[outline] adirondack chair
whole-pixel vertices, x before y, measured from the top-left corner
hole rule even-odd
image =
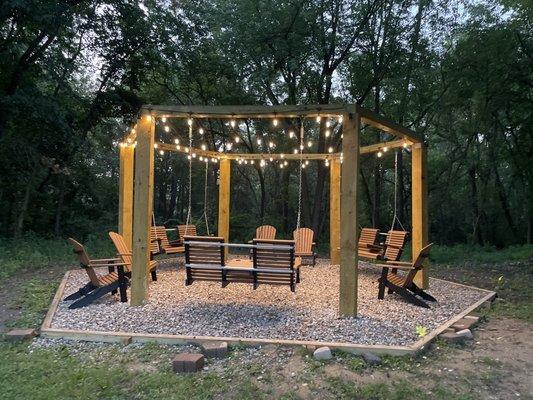
[[[67,239],[73,247],[74,251],[77,255],[81,266],[86,272],[90,281],[76,292],[66,297],[63,301],[68,301],[77,300],[68,307],[72,309],[80,308],[89,304],[108,293],[116,294],[117,290],[120,291],[121,301],[127,301],[126,294],[126,290],[128,283],[128,274],[125,270],[126,264],[120,258],[100,259],[91,259],[83,246],[73,238]],[[108,267],[108,273],[104,275],[100,275],[93,269],[98,267]]]
[[[383,250],[381,246],[376,243],[377,237],[379,233],[379,229],[369,228],[362,228],[360,234],[358,242],[358,256],[364,258],[374,260],[378,259]]]
[[[429,308],[429,306],[425,301],[436,302],[437,300],[417,286],[413,281],[416,273],[424,269],[424,260],[429,257],[429,252],[433,244],[429,244],[422,249],[416,258],[413,263],[401,262],[382,264],[376,265],[382,268],[382,273],[379,279],[379,284],[378,299],[384,299],[385,288],[388,288],[388,293],[391,294],[395,292],[402,296],[408,301],[418,306]],[[407,271],[405,275],[398,274],[398,270],[402,270]],[[392,269],[391,273],[388,269]]]
[[[257,228],[255,232],[255,236],[254,239],[259,239],[274,240],[276,235],[276,229],[274,226],[268,225],[262,225]]]
[[[400,231],[392,230],[388,232],[386,240],[384,244],[384,249],[383,253],[381,257],[384,261],[393,263],[399,260],[401,256],[406,243],[407,239],[409,233],[405,231]]]
[[[115,232],[109,232],[109,236],[114,244],[118,254],[125,266],[125,271],[131,272],[131,266],[133,261],[133,257],[132,253],[127,244],[123,236]],[[151,274],[152,281],[157,281],[157,276],[156,271],[157,265],[157,261],[152,259],[153,253],[151,253],[148,268],[148,270]]]
[[[300,283],[300,274],[301,258],[295,256],[295,242],[290,240],[276,240],[254,239],[253,258],[253,288],[256,289],[259,284],[282,285],[289,285],[292,292],[295,292],[296,283]]]
[[[214,281],[223,282],[223,268],[225,264],[225,251],[224,246],[216,246],[217,243],[221,244],[225,242],[223,237],[200,236],[183,236],[185,251],[185,260],[186,276],[185,285],[189,287],[195,280],[208,281]]]
[[[182,244],[181,246],[178,241],[169,241],[167,234],[166,228],[163,226],[151,226],[150,235],[151,243],[157,243],[161,251],[155,254],[160,254],[162,253],[167,254],[171,254],[184,253],[185,250]]]
[[[293,236],[295,243],[295,256],[304,259],[312,258],[312,265],[315,266],[316,264],[316,254],[313,249],[315,245],[313,241],[314,233],[312,229],[308,228],[300,228],[293,231]]]

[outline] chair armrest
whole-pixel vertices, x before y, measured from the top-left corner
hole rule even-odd
[[[379,268],[389,268],[405,270],[413,270],[414,268],[410,265],[408,266],[404,265],[386,264],[373,264],[371,265],[375,266]]]
[[[390,261],[386,261],[387,264],[392,265],[412,266],[412,263],[410,262],[396,261],[392,261],[392,260]]]
[[[110,258],[108,259],[91,259],[90,262],[91,265],[95,265],[103,263],[105,264],[113,262],[119,262],[122,260],[119,258]]]
[[[119,262],[100,263],[94,264],[91,262],[87,267],[106,267],[104,266],[112,267],[129,265],[129,263]]]

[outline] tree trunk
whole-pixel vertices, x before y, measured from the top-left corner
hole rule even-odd
[[[476,170],[475,166],[471,166],[468,172],[470,181],[471,191],[472,220],[473,232],[472,237],[474,244],[483,245],[484,243],[480,227],[480,222],[481,216],[479,211],[478,200],[478,193],[476,175]]]
[[[66,177],[62,176],[60,178],[59,193],[56,211],[54,229],[54,236],[61,236],[61,228],[62,214],[64,202],[65,190],[65,183]]]
[[[35,177],[37,173],[38,166],[35,166],[32,170],[32,172],[26,185],[22,202],[16,221],[14,231],[14,237],[16,238],[20,237],[22,233],[27,212],[29,204],[31,193],[33,189]]]

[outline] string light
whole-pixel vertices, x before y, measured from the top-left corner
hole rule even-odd
[[[199,129],[199,134],[202,135],[204,134],[204,130],[201,126]]]
[[[283,165],[287,166],[288,165],[288,161],[284,161]]]
[[[128,144],[131,144],[132,140],[132,139],[128,137],[126,140]]]
[[[201,147],[202,150],[205,151],[207,147],[206,144],[202,144]]]
[[[280,168],[283,169],[284,168],[284,164],[280,164]]]
[[[329,120],[327,120],[325,124],[326,128],[329,128],[331,124]]]
[[[191,160],[191,156],[189,155],[186,157],[190,160]]]
[[[261,145],[262,141],[261,138],[257,138],[257,145]]]
[[[388,147],[385,146],[383,149],[383,152],[387,152],[388,151]]]
[[[131,131],[132,134],[135,134],[136,130],[135,128],[132,128]]]
[[[185,152],[189,153],[187,152],[189,152],[189,148],[187,147],[184,148]]]
[[[154,143],[154,149],[157,149],[158,147],[158,143]]]
[[[408,146],[407,142],[404,142],[403,144],[403,148],[407,148]]]
[[[329,153],[333,153],[333,147],[329,147],[328,150]]]
[[[193,123],[193,119],[192,118],[188,118],[187,120],[187,124],[190,126],[192,126]]]
[[[294,149],[293,153],[294,151],[294,154],[296,154],[298,153],[298,149]]]
[[[272,156],[271,158],[270,156],[269,161],[272,162],[273,160]]]
[[[208,161],[209,161],[207,157],[204,159],[205,164],[206,163],[208,163]]]
[[[232,148],[232,144],[231,143],[227,143],[226,146],[227,150],[231,150]]]
[[[380,151],[377,152],[377,157],[380,158],[382,157],[382,152]]]
[[[341,125],[343,121],[343,116],[341,115],[339,115],[338,117],[338,121]]]
[[[266,163],[265,160],[261,159],[260,164],[261,167],[264,167]]]
[[[244,164],[248,164],[248,160],[244,160]]]
[[[167,132],[169,132],[170,128],[168,125],[165,125],[164,127],[164,131]]]
[[[289,138],[293,138],[295,136],[294,131],[290,130],[289,133]]]
[[[278,126],[278,120],[279,119],[275,118],[273,120],[273,126],[276,127]]]
[[[196,156],[196,153],[192,153],[192,157],[195,158],[196,158],[197,154]]]
[[[164,155],[164,150],[160,150],[159,153],[160,155]]]
[[[250,160],[250,164],[254,165],[253,164],[255,163],[254,160]]]
[[[237,145],[240,141],[240,137],[239,136],[235,136],[235,140],[234,138],[235,143],[237,143]]]
[[[269,143],[269,147],[272,148],[274,147],[274,144],[271,140]]]
[[[326,138],[330,136],[331,135],[331,131],[328,129],[326,129],[325,132],[325,136]]]
[[[180,140],[179,142],[179,138],[175,138],[174,141],[175,144],[179,144]]]
[[[280,158],[283,159],[284,158],[284,154],[280,154]]]
[[[180,150],[181,146],[180,145],[176,145],[176,149],[179,150]]]
[[[312,147],[313,143],[311,140],[309,141],[308,141],[307,145],[309,146],[307,147]]]
[[[306,164],[302,164],[302,168],[305,168],[306,166]]]
[[[316,122],[319,123],[321,122],[321,117],[319,114],[316,118]]]
[[[203,157],[201,155],[199,158],[200,161],[203,161]]]
[[[329,160],[325,160],[325,166],[328,167],[329,167]]]
[[[302,150],[303,152],[304,146],[302,143],[300,146],[300,150]]]
[[[167,120],[167,118],[166,117],[162,117],[161,120],[164,124]]]
[[[304,165],[306,166],[309,165],[309,160],[306,160]]]
[[[236,124],[236,122],[233,118],[230,122],[230,126],[233,128],[235,128]]]

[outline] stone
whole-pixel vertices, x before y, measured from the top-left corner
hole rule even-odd
[[[466,318],[466,317],[461,319],[452,325],[452,328],[456,331],[460,331],[465,329],[469,329],[475,325],[478,321],[480,319],[470,318]]]
[[[377,365],[381,364],[381,358],[373,353],[369,352],[364,352],[363,354],[362,352],[362,357],[366,364],[371,365]]]
[[[326,346],[322,347],[320,347],[315,350],[313,354],[313,357],[317,360],[327,360],[332,358],[332,354],[330,348]]]
[[[458,332],[457,330],[456,335],[461,336],[466,339],[473,339],[473,335],[470,329],[464,329],[459,331]]]
[[[202,351],[205,357],[212,358],[221,358],[225,357],[228,353],[228,343],[223,341],[208,341],[210,342],[205,342],[201,344]]]
[[[37,332],[33,329],[27,328],[29,329],[13,329],[6,333],[6,339],[10,341],[19,341],[28,340],[33,338],[37,336]]]
[[[465,329],[460,331],[454,332],[445,332],[439,335],[439,338],[445,340],[452,342],[462,342],[468,339],[472,339],[473,337],[472,333],[469,329]]]
[[[176,355],[172,361],[172,366],[173,372],[178,373],[188,373],[197,372],[202,370],[204,366],[204,357],[202,354],[194,353],[181,353]]]

